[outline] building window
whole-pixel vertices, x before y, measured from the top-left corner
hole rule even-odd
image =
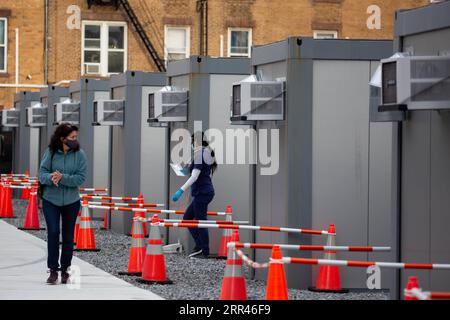
[[[228,57],[250,57],[252,42],[252,29],[248,28],[228,28]]]
[[[7,70],[7,19],[5,18],[0,18],[0,72],[6,72]]]
[[[182,59],[189,57],[190,53],[190,27],[185,27],[165,26],[164,51],[164,57],[166,62],[173,60],[177,60]]]
[[[338,38],[338,33],[337,31],[323,30],[316,30],[314,31],[313,32],[313,37],[316,39],[334,39]]]
[[[82,42],[82,74],[94,74],[106,76],[126,71],[127,67],[127,25],[123,22],[105,22],[83,21]]]

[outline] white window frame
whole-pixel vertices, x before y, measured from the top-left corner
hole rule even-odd
[[[5,31],[4,37],[4,41],[5,41],[4,45],[0,45],[2,47],[4,47],[4,69],[0,69],[0,73],[6,73],[7,71],[7,66],[8,58],[7,60],[8,52],[8,19],[5,17],[0,17],[0,21],[1,20],[5,22],[5,28],[4,33]]]
[[[126,22],[112,21],[104,21],[82,20],[81,41],[81,74],[86,75],[84,68],[84,55],[85,49],[90,50],[89,48],[85,48],[85,26],[89,26],[94,25],[100,26],[100,69],[99,75],[104,76],[109,76],[116,73],[108,73],[108,52],[124,52],[124,68],[123,72],[127,71],[128,41],[128,26]],[[110,26],[120,26],[124,27],[124,49],[109,49],[109,36],[108,31]]]
[[[229,27],[228,30],[227,49],[228,58],[229,57],[251,57],[252,37],[252,28]],[[231,32],[234,31],[247,31],[248,33],[248,54],[245,54],[231,53]]]
[[[337,39],[338,37],[338,31],[334,30],[314,30],[313,33],[313,38],[316,39],[329,39],[331,38],[325,38],[319,36],[322,34],[333,34],[333,38],[332,39]]]
[[[167,43],[166,38],[167,40],[169,28],[170,29],[181,29],[186,31],[186,37],[185,41],[186,43],[185,58],[188,58],[190,55],[190,28],[191,30],[190,26],[184,26],[168,25],[164,25],[164,59],[167,66],[168,58],[168,54],[169,54],[166,43]],[[184,52],[176,52],[175,53],[181,54]]]

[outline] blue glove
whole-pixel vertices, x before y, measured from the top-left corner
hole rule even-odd
[[[174,202],[178,201],[180,197],[181,197],[184,192],[182,189],[180,189],[173,195],[172,199]]]

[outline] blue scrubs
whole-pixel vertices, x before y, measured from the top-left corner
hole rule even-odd
[[[212,159],[209,148],[202,147],[202,149],[194,152],[194,162],[192,163],[190,168],[191,172],[195,169],[201,170],[198,178],[191,187],[192,201],[185,212],[183,219],[188,220],[207,220],[208,205],[213,199],[215,194],[211,179],[211,159]],[[197,248],[202,248],[202,255],[209,255],[209,237],[207,228],[188,228],[195,242]]]

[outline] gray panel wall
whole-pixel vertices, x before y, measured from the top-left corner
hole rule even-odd
[[[398,176],[398,123],[370,123],[369,134],[370,132],[369,151],[369,183],[368,236],[368,245],[386,244],[391,246],[391,252],[373,253],[368,253],[368,259],[372,261],[398,261],[399,250],[398,245],[398,201],[397,197],[399,181]],[[381,270],[381,287],[389,289],[391,299],[397,298],[399,278],[399,270],[385,268]],[[378,61],[371,61],[371,77],[379,64]]]
[[[255,217],[257,225],[286,226],[304,228],[311,228],[312,222],[312,125],[312,81],[313,70],[312,60],[291,58],[281,62],[257,66],[257,72],[261,70],[263,80],[275,80],[279,78],[286,78],[286,109],[285,121],[275,122],[258,122],[257,129],[279,129],[279,172],[274,175],[261,175],[260,171],[262,166],[258,163],[255,174],[256,187],[255,192]],[[312,239],[310,235],[304,235],[270,232],[255,232],[255,242],[271,243],[310,244]],[[311,267],[306,265],[287,265],[285,269],[289,287],[306,288],[311,285]],[[256,250],[255,255],[257,261],[268,261],[271,251],[263,250]],[[301,257],[311,257],[311,252],[285,251],[284,256]],[[257,278],[267,280],[267,270],[257,270],[255,274]],[[293,56],[299,57],[299,47],[295,47]]]
[[[94,146],[92,164],[92,185],[84,184],[88,187],[103,188],[108,188],[109,184],[109,179],[110,165],[109,161],[110,145],[110,128],[105,126],[93,126],[93,140]],[[109,99],[109,91],[98,91],[94,93],[94,100],[101,99]],[[89,108],[89,112],[93,115],[93,105]],[[93,116],[92,116],[90,120],[93,121]]]
[[[391,181],[392,135],[393,125],[389,123],[369,123],[369,88],[367,84],[371,74],[371,61],[314,61],[313,101],[313,228],[324,228],[331,223],[335,223],[337,232],[336,243],[343,245],[390,245],[390,220],[393,213],[391,203],[393,193]],[[342,286],[349,288],[366,288],[366,269],[341,268]],[[338,259],[364,260],[368,258],[368,253],[338,253]],[[385,288],[390,286],[393,280],[382,277],[382,286]],[[386,254],[377,254],[384,262],[393,257]],[[314,244],[324,244],[323,240],[314,237]],[[313,268],[313,279],[317,278],[318,268]],[[313,256],[322,257],[321,253]]]
[[[121,126],[112,126],[112,141],[111,150],[112,154],[111,159],[111,176],[110,189],[111,195],[117,196],[121,195],[125,195],[124,177],[126,173],[125,168],[124,128]],[[126,233],[130,231],[124,228],[125,220],[126,222],[125,216],[119,212],[111,212],[111,228],[118,232]],[[126,99],[125,87],[118,87],[116,88],[112,88],[111,93],[111,99],[116,100]]]
[[[149,128],[147,123],[148,113],[148,94],[159,90],[163,84],[163,75],[157,74],[149,74],[138,72],[129,72],[119,76],[114,81],[120,81],[123,85],[112,88],[111,99],[125,99],[124,126],[112,126],[112,151],[111,194],[115,196],[132,196],[136,198],[139,194],[143,194],[145,201],[150,202],[165,203],[166,195],[166,157],[166,140],[165,129],[157,128]],[[133,213],[121,212],[112,212],[111,225],[113,230],[126,234],[130,234]]]
[[[147,122],[148,116],[148,95],[161,89],[161,87],[142,87],[141,132],[142,137],[140,143],[140,191],[144,196],[145,203],[155,203],[164,204],[167,209],[167,187],[168,189],[167,174],[168,167],[167,152],[168,143],[167,134],[168,128],[161,128],[149,127]],[[164,242],[166,238],[165,232],[161,227],[161,232]],[[153,214],[147,214],[149,218]]]
[[[257,123],[256,130],[267,129],[280,129],[280,142],[279,151],[280,153],[279,166],[281,170],[275,175],[260,175],[261,166],[258,162],[255,171],[255,225],[276,226],[287,226],[286,177],[287,170],[283,170],[287,165],[285,153],[287,138],[286,126],[284,122],[272,122],[266,121]],[[285,78],[287,75],[287,70],[286,61],[258,66],[257,70],[262,73],[263,80],[272,80],[278,78]],[[255,232],[254,238],[257,243],[287,243],[287,238],[284,233],[270,232]],[[267,250],[255,250],[254,254],[256,261],[268,261],[271,253]],[[256,279],[267,280],[267,270],[255,270]]]
[[[447,111],[412,111],[402,126],[402,135],[401,226],[401,261],[444,263],[450,263],[450,252],[447,247],[450,242],[450,234],[447,228],[450,224],[450,216],[448,212],[450,205],[449,195],[450,185],[450,171],[447,166],[450,161],[450,117]],[[415,55],[435,55],[450,52],[450,42],[442,39],[450,39],[450,28],[408,36],[402,38],[403,44],[402,48],[411,52]],[[408,276],[413,275],[418,276],[421,285],[425,290],[444,291],[450,291],[450,273],[443,271],[408,270],[401,272],[401,289],[405,287]]]
[[[39,156],[38,158],[39,150],[39,129],[26,126],[26,108],[30,107],[35,104],[39,103],[39,93],[27,91],[23,91],[16,94],[15,103],[16,108],[19,107],[20,111],[20,127],[15,129],[18,130],[18,159],[17,168],[15,169],[15,173],[24,173],[28,169],[30,176],[36,176],[37,174]]]

